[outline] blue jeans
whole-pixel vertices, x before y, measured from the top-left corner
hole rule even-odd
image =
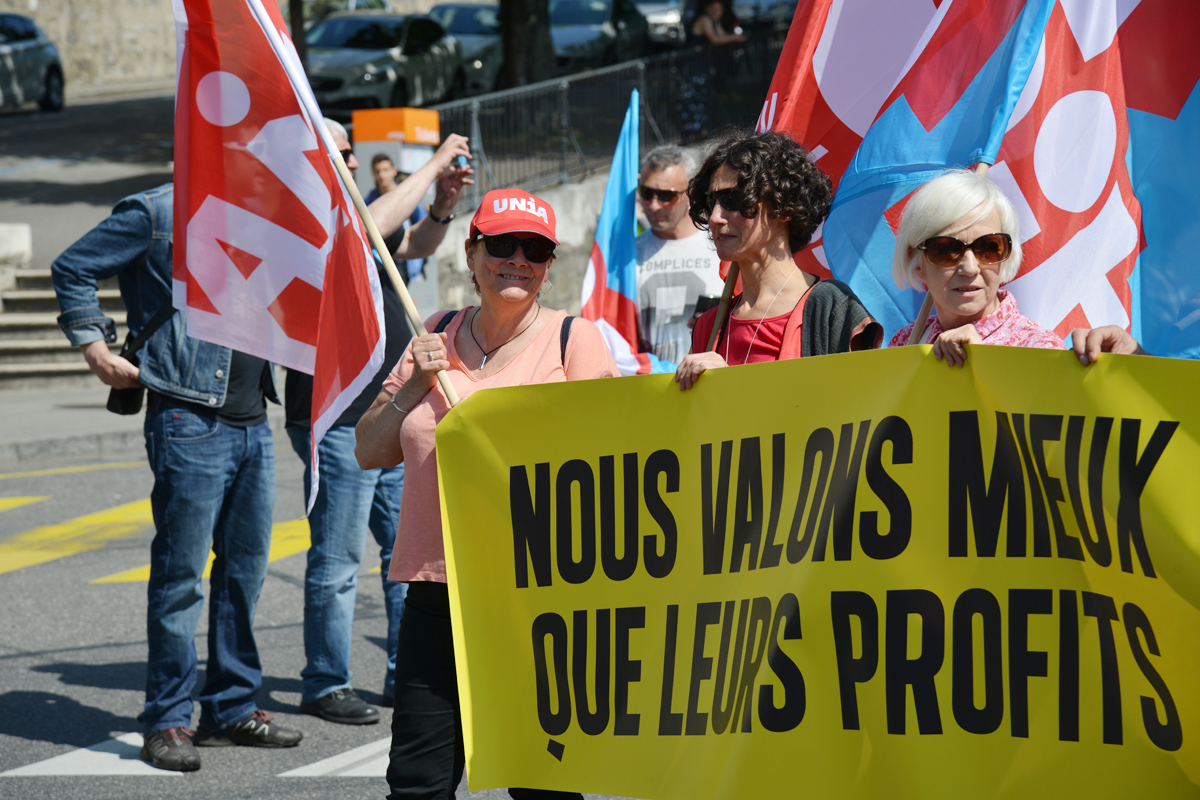
[[[152,545],[147,611],[148,661],[145,710],[139,717],[147,732],[191,725],[197,670],[195,635],[204,600],[201,579],[210,550],[216,554],[210,578],[208,653],[205,683],[200,693],[200,726],[211,729],[225,728],[250,716],[257,707],[254,696],[261,684],[261,667],[253,631],[255,608],[267,570],[275,492],[274,457],[271,432],[267,423],[247,428],[233,427],[179,408],[147,410],[144,426],[148,458],[155,478],[151,499],[156,532]]]
[[[354,454],[355,432],[352,424],[331,428],[318,444],[319,480],[318,494],[309,518],[311,537],[305,581],[304,640],[307,663],[301,674],[303,700],[311,702],[350,684],[351,672],[349,666],[358,574],[369,529],[380,548],[384,603],[388,621],[388,660],[383,693],[392,693],[399,626],[403,612],[407,584],[388,581],[387,575],[398,524],[404,473],[403,465],[388,469],[361,470]],[[306,498],[311,484],[309,430],[291,426],[287,428],[293,448],[305,464],[304,484]]]

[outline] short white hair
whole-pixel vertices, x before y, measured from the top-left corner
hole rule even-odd
[[[348,133],[345,127],[340,123],[325,116],[324,122],[331,135],[345,140],[349,143],[350,139]]]
[[[976,212],[963,227],[967,227],[995,212],[1001,221],[1001,231],[1012,238],[1012,252],[1000,269],[1000,284],[1008,283],[1016,277],[1022,257],[1017,216],[1009,200],[996,185],[978,172],[952,168],[922,186],[911,198],[904,209],[896,239],[893,263],[893,276],[897,287],[924,290],[925,286],[914,271],[924,254],[915,247],[966,216]]]

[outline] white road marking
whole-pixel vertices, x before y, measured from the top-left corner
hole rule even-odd
[[[0,773],[0,777],[88,775],[126,775],[179,776],[183,773],[157,769],[142,761],[139,755],[143,742],[142,734],[126,733],[87,748],[80,749],[59,755],[46,760]]]
[[[385,777],[388,764],[391,738],[387,737],[312,764],[282,773],[278,777],[327,777],[331,776],[350,777]]]

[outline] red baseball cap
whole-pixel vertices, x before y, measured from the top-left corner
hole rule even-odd
[[[530,232],[546,237],[557,245],[558,241],[555,235],[555,213],[548,203],[524,191],[517,189],[497,189],[487,193],[472,219],[468,235],[473,241],[477,234],[496,235],[519,232]]]

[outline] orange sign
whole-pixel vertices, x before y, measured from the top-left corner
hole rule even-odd
[[[377,141],[388,141],[437,146],[440,142],[440,121],[438,112],[426,109],[403,108],[355,110],[351,113],[355,140],[359,142]]]

